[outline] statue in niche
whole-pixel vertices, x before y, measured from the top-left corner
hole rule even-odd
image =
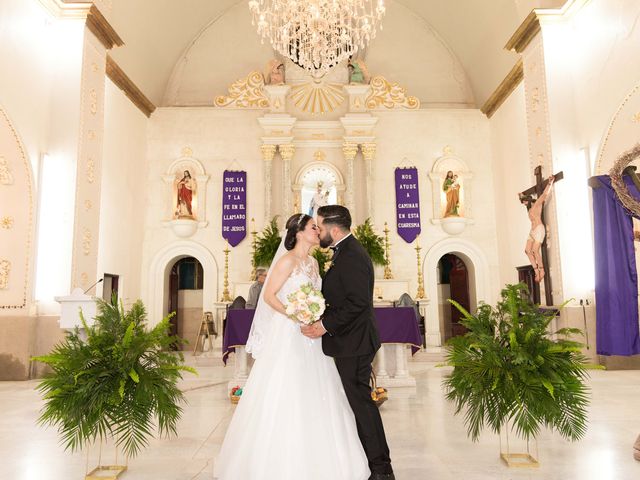
[[[525,196],[520,193],[520,201],[526,205],[528,209],[528,214],[531,224],[531,229],[527,238],[525,248],[525,252],[530,261],[535,273],[534,281],[539,282],[545,277],[545,272],[542,255],[542,245],[545,239],[546,233],[546,229],[542,219],[543,206],[550,196],[555,177],[551,176],[548,181],[547,185],[543,192],[534,202],[531,196]]]
[[[8,260],[4,259],[0,261],[0,289],[7,289],[9,284],[9,276],[11,268],[11,264]]]
[[[348,62],[349,76],[349,84],[368,84],[370,81],[370,76],[367,68],[364,62],[360,59],[354,59],[350,58]]]
[[[194,219],[193,208],[193,201],[195,193],[195,182],[191,176],[189,170],[184,170],[182,178],[177,181],[177,191],[176,210],[174,216],[177,218],[189,218]]]
[[[460,200],[460,185],[458,182],[458,176],[453,173],[453,171],[448,171],[443,184],[443,191],[445,192],[447,201],[444,213],[444,217],[459,216]]]
[[[4,156],[0,156],[0,184],[7,185],[13,185],[13,177],[9,169],[8,163]]]
[[[326,190],[324,193],[322,192],[323,182],[318,182],[316,192],[312,198],[309,207],[309,217],[316,218],[318,209],[322,206],[328,205],[329,190]]]
[[[271,59],[266,67],[264,76],[265,84],[272,85],[280,85],[284,84],[284,65],[281,61],[276,59]]]

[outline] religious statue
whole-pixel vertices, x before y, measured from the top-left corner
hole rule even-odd
[[[264,76],[266,84],[271,85],[280,85],[284,84],[284,64],[280,61],[276,59],[271,59],[268,63],[265,70]]]
[[[526,205],[529,210],[528,214],[531,224],[531,229],[528,236],[525,247],[525,252],[530,261],[535,273],[535,281],[539,283],[544,278],[545,274],[541,249],[543,243],[546,235],[545,225],[542,221],[542,215],[544,203],[548,200],[555,178],[549,177],[547,185],[542,194],[534,202],[531,196],[519,194],[520,201]]]
[[[458,182],[458,176],[454,175],[453,171],[448,171],[443,184],[443,190],[446,194],[447,203],[445,208],[444,217],[459,216],[460,198],[460,185]]]
[[[8,260],[2,259],[4,260],[0,260],[0,289],[7,289],[9,282],[9,276],[11,268],[11,264]]]
[[[183,177],[177,182],[177,198],[175,216],[178,218],[194,218],[192,205],[195,188],[195,182],[192,178],[188,169],[183,172]]]
[[[317,212],[319,208],[323,206],[328,205],[328,201],[329,191],[322,192],[323,182],[317,182],[317,190],[311,200],[309,208],[309,215],[313,218],[317,217]]]
[[[365,64],[362,60],[358,59],[354,59],[350,58],[348,62],[349,76],[349,80],[350,84],[368,84],[370,80],[370,76],[367,68]]]
[[[13,184],[13,177],[9,169],[8,163],[4,157],[0,155],[0,184],[9,185]]]

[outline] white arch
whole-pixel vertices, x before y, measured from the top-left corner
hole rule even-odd
[[[331,163],[318,161],[314,161],[312,162],[306,163],[299,169],[297,174],[295,178],[295,184],[301,186],[302,181],[307,172],[314,169],[319,168],[323,168],[331,171],[335,174],[337,186],[337,188],[345,184],[343,175],[337,167]]]
[[[455,237],[444,239],[432,246],[426,254],[423,263],[423,274],[426,281],[426,294],[429,301],[426,310],[425,320],[426,324],[426,338],[427,346],[440,346],[442,342],[442,333],[440,329],[440,323],[438,307],[438,279],[436,273],[439,260],[445,255],[451,253],[459,257],[465,262],[469,275],[470,306],[473,311],[480,301],[490,301],[490,279],[489,264],[483,251],[475,244],[467,240]]]
[[[168,313],[166,301],[169,293],[169,276],[170,270],[177,260],[189,256],[196,258],[201,263],[204,272],[203,287],[203,311],[214,311],[218,292],[218,266],[215,258],[209,249],[193,240],[181,240],[166,246],[154,256],[147,274],[147,302],[149,313],[149,324],[152,326],[158,323]]]

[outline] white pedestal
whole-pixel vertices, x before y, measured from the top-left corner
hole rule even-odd
[[[382,344],[374,360],[374,372],[376,372],[377,382],[378,386],[385,387],[416,387],[416,379],[409,374],[407,357],[409,345],[405,344]]]
[[[82,323],[80,319],[80,309],[82,311],[84,318],[88,326],[92,326],[97,312],[96,297],[84,294],[82,288],[77,288],[68,296],[53,297],[61,306],[61,313],[59,323],[61,328],[70,330],[76,327],[83,329]]]
[[[234,376],[228,383],[228,388],[229,390],[236,386],[244,387],[249,374],[251,361],[247,352],[244,346],[235,347],[235,353],[233,353],[234,369]]]

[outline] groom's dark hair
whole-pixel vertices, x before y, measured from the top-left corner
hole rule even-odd
[[[323,224],[328,225],[335,225],[339,227],[344,231],[349,231],[351,227],[352,221],[350,213],[346,207],[339,205],[328,205],[318,208],[317,215],[323,217]]]

